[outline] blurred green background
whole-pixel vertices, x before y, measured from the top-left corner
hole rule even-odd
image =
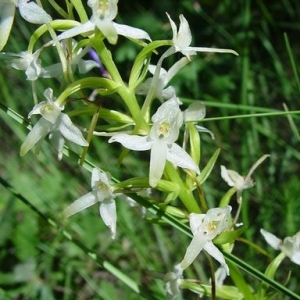
[[[262,155],[268,152],[271,156],[255,173],[256,186],[245,193],[241,220],[249,227],[242,237],[248,238],[270,252],[273,257],[276,253],[265,242],[258,232],[262,227],[282,238],[293,235],[300,229],[299,140],[299,117],[294,115],[295,129],[288,117],[238,117],[244,115],[284,110],[283,103],[291,110],[299,110],[300,85],[298,80],[300,49],[300,2],[296,0],[256,1],[245,0],[229,1],[150,1],[146,3],[120,0],[117,21],[147,30],[153,40],[171,38],[172,32],[165,12],[169,13],[174,21],[179,25],[179,14],[183,14],[189,22],[193,37],[192,46],[230,48],[239,52],[239,58],[226,54],[200,54],[170,82],[176,87],[178,95],[185,105],[192,99],[203,100],[208,108],[206,118],[226,117],[220,120],[208,120],[201,124],[214,132],[216,137],[214,141],[207,135],[201,133],[202,153],[200,168],[204,166],[215,150],[221,148],[221,154],[210,178],[203,187],[211,207],[217,204],[228,188],[220,176],[220,164],[246,175],[252,164]],[[119,299],[141,299],[125,285],[99,266],[85,253],[18,199],[0,184],[0,299]],[[141,218],[141,212],[118,200],[118,232],[116,241],[111,241],[109,233],[99,216],[98,207],[94,206],[71,218],[66,225],[73,235],[93,251],[119,268],[133,279],[146,285],[157,299],[163,299],[164,284],[161,278],[177,262],[181,260],[189,241],[187,237],[166,225],[153,224],[146,218]],[[42,150],[38,158],[32,151],[23,158],[19,158],[19,148],[27,133],[25,126],[18,123],[0,109],[0,136],[1,146],[0,175],[42,212],[59,220],[61,211],[70,203],[90,190],[90,173],[77,167],[76,161],[65,158],[60,163],[47,143],[43,144]],[[1,59],[0,64],[0,102],[25,117],[32,108],[31,86],[22,72],[12,69]],[[110,172],[117,178],[124,178],[130,169],[142,177],[148,174],[148,163],[141,163],[133,153],[126,158],[121,168],[117,166],[117,151],[114,144],[108,145],[105,138],[94,138],[89,158],[98,166]],[[110,48],[125,80],[139,49],[128,41],[120,37],[119,44]],[[11,38],[4,51],[18,53],[27,49],[26,41],[36,26],[27,26],[17,13]],[[270,260],[241,242],[237,242],[233,253],[263,271]],[[291,269],[292,275],[287,287],[299,294],[299,268],[286,259],[275,278],[284,283]],[[186,277],[205,279],[205,259],[200,255],[195,266],[186,271]],[[49,86],[57,90],[60,82],[50,79],[42,79],[36,85],[39,96]],[[42,62],[47,65],[57,61],[57,57],[47,53]],[[179,54],[167,60],[164,66],[167,70],[179,58]],[[50,15],[56,14],[47,2],[45,6]],[[186,293],[183,299],[197,299],[193,295]],[[259,283],[250,277],[249,281],[255,288]],[[92,70],[93,77],[97,75],[97,70]]]

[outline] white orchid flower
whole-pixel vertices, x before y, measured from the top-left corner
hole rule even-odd
[[[269,245],[276,250],[281,250],[284,254],[286,256],[290,258],[292,262],[296,263],[296,264],[300,265],[300,231],[295,235],[292,237],[287,237],[282,240],[277,237],[273,234],[263,229],[259,230]]]
[[[93,168],[92,172],[91,185],[92,191],[84,195],[76,200],[63,211],[64,217],[69,217],[99,202],[100,204],[99,209],[100,215],[105,225],[109,227],[111,234],[112,239],[114,239],[116,235],[116,226],[117,218],[115,201],[114,199],[116,195],[114,195],[112,187],[109,181],[110,179],[108,174],[101,171],[97,168]]]
[[[144,31],[140,29],[129,26],[118,24],[112,21],[117,16],[118,9],[117,4],[119,0],[88,0],[88,4],[92,9],[92,15],[89,21],[86,22],[64,32],[58,36],[55,42],[82,34],[88,35],[93,33],[97,27],[111,44],[116,44],[118,36],[119,34],[128,38],[140,40],[141,39],[151,40],[150,36]]]
[[[198,214],[194,213],[190,214],[190,227],[193,234],[193,238],[190,244],[187,249],[186,253],[183,260],[181,263],[182,270],[183,269],[187,268],[195,259],[202,250],[204,250],[219,262],[221,266],[225,268],[227,276],[229,273],[229,269],[226,263],[223,255],[219,249],[213,244],[212,240],[218,235],[230,227],[229,220],[230,218],[231,206],[220,208],[213,208],[208,210],[206,214]]]
[[[41,75],[43,71],[39,57],[40,53],[40,50],[38,50],[32,54],[25,51],[21,52],[17,54],[8,52],[5,53],[1,53],[1,55],[8,59],[11,57],[17,57],[19,58],[15,58],[8,62],[9,65],[15,69],[25,71],[26,77],[27,75],[27,80],[34,81],[38,79]]]
[[[175,300],[180,294],[180,285],[182,281],[182,278],[183,270],[180,264],[176,264],[178,265],[175,265],[174,270],[173,272],[168,272],[165,276],[164,280],[168,282],[166,284],[167,300]]]
[[[13,22],[16,8],[17,6],[21,15],[25,20],[31,23],[38,24],[42,24],[50,22],[52,19],[50,15],[46,13],[43,9],[34,2],[30,2],[27,0],[1,0],[0,3],[0,52],[6,44],[9,37]]]
[[[251,176],[256,169],[269,155],[264,155],[259,159],[257,160],[251,168],[246,176],[242,176],[235,171],[226,169],[226,167],[225,166],[221,166],[221,177],[226,181],[228,185],[236,188],[236,190],[240,192],[246,189],[250,188],[254,186],[254,183],[251,177]]]
[[[180,25],[178,31],[175,23],[171,18],[168,13],[167,13],[171,26],[173,33],[173,37],[172,41],[175,48],[175,52],[180,52],[188,58],[190,59],[190,56],[194,55],[198,52],[212,52],[227,53],[231,53],[237,55],[239,55],[234,50],[228,49],[209,48],[205,47],[190,47],[191,41],[192,41],[192,37],[189,25],[187,21],[183,15],[181,14],[179,17],[180,21]]]
[[[47,134],[50,134],[50,137],[53,142],[55,147],[58,152],[58,158],[61,159],[62,157],[62,152],[65,139],[82,146],[88,146],[88,142],[84,139],[82,134],[80,130],[74,125],[72,123],[68,115],[61,112],[64,107],[58,106],[55,102],[56,99],[53,96],[53,92],[51,88],[45,89],[44,95],[47,100],[37,104],[29,114],[29,118],[35,114],[41,114],[42,118],[37,122],[27,136],[21,147],[20,151],[20,155],[23,156],[33,147],[38,143],[39,143],[45,138]]]
[[[174,165],[179,167],[193,170],[199,174],[200,172],[199,168],[192,159],[187,152],[175,143],[179,134],[179,130],[183,123],[183,118],[177,99],[173,98],[162,104],[152,118],[153,125],[148,136],[141,136],[125,134],[117,134],[110,138],[109,143],[115,142],[119,142],[125,147],[132,150],[139,151],[151,150],[150,161],[149,182],[150,186],[155,187],[162,176],[166,160],[170,161]]]
[[[90,50],[89,46],[83,49],[81,48],[77,49],[77,42],[74,40],[72,40],[72,48],[70,52],[67,51],[67,47],[65,41],[62,41],[62,48],[65,52],[65,56],[68,57],[68,62],[70,62],[70,65],[73,72],[78,68],[80,74],[84,74],[88,72],[92,69],[96,67],[100,68],[100,64],[97,62],[93,60],[85,60],[81,58]],[[63,75],[63,72],[62,63],[57,63],[50,66],[43,68],[42,71],[41,77],[45,78],[49,78],[58,77]]]
[[[172,99],[170,98],[176,97],[174,87],[170,86],[166,88],[166,87],[173,77],[177,74],[180,69],[186,65],[189,61],[185,56],[178,61],[167,71],[165,69],[161,68],[157,82],[155,86],[155,90],[154,94],[156,98],[157,98],[162,102],[165,100]],[[141,95],[147,95],[149,91],[153,77],[149,78],[144,82],[139,85],[136,90],[136,94]],[[149,68],[149,72],[154,75],[156,67],[155,65],[150,65]]]

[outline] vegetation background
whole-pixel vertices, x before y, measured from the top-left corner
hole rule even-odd
[[[193,60],[172,82],[185,105],[192,99],[205,101],[207,113],[204,125],[215,133],[215,141],[202,133],[202,167],[216,150],[221,147],[221,154],[210,178],[203,187],[207,198],[212,207],[216,205],[228,188],[220,176],[220,164],[246,175],[254,161],[267,152],[271,155],[255,173],[256,186],[244,194],[242,221],[249,227],[242,237],[262,246],[273,258],[277,254],[265,242],[259,232],[261,227],[282,238],[293,235],[300,230],[299,135],[298,129],[299,116],[253,116],[257,114],[284,111],[283,102],[290,111],[299,111],[300,86],[298,77],[300,50],[300,2],[296,0],[276,0],[271,2],[262,0],[182,1],[171,0],[146,2],[120,0],[117,21],[145,29],[153,39],[165,39],[173,36],[165,11],[179,24],[178,14],[183,14],[190,23],[194,46],[229,48],[236,50],[241,56],[237,57],[221,54],[198,54]],[[0,184],[0,299],[108,299],[141,299],[123,283],[101,267],[85,252],[6,188]],[[111,240],[107,229],[102,223],[96,206],[70,218],[65,225],[74,238],[135,280],[146,285],[154,298],[163,299],[164,285],[161,279],[182,257],[190,239],[166,224],[159,224],[149,217],[142,219],[140,209],[132,209],[126,202],[118,201],[118,231],[116,241]],[[18,123],[4,111],[0,109],[0,176],[12,185],[14,189],[45,214],[59,220],[61,211],[74,200],[88,191],[90,187],[90,174],[86,170],[77,168],[75,160],[64,158],[60,163],[46,142],[38,158],[32,151],[24,158],[19,158],[19,148],[27,133],[26,126]],[[24,73],[11,69],[3,59],[0,63],[0,102],[25,117],[33,106],[30,83],[25,81]],[[108,170],[117,178],[124,179],[128,174],[147,175],[148,163],[140,163],[141,156],[128,155],[122,168],[117,167],[117,150],[115,144],[109,146],[104,138],[94,138],[88,158],[104,170]],[[35,27],[27,25],[17,13],[11,38],[4,51],[17,53],[27,49],[26,42]],[[113,55],[125,78],[139,49],[121,37],[119,43],[112,48]],[[263,255],[241,240],[236,243],[234,254],[263,272],[270,261],[269,257]],[[275,278],[282,283],[292,274],[287,286],[299,294],[300,269],[286,258]],[[186,278],[199,278],[205,282],[205,258],[200,256],[194,266],[186,271]],[[54,80],[45,79],[38,82],[37,87],[39,95],[49,86],[56,90],[60,83]],[[43,59],[43,64],[47,65],[57,61],[57,57],[49,52]],[[247,281],[255,288],[260,283],[250,276]],[[46,10],[54,16],[54,12],[49,3],[45,3]],[[189,293],[189,299],[197,299]],[[230,278],[225,282],[230,284]],[[172,64],[171,58],[167,63]],[[113,107],[113,103],[106,104]]]

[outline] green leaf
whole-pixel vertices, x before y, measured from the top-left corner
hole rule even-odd
[[[221,149],[220,148],[215,151],[215,152],[208,162],[206,166],[202,169],[201,173],[197,178],[200,184],[203,184],[209,176],[213,168],[220,153]]]

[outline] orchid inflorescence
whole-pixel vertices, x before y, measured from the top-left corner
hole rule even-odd
[[[27,117],[40,114],[40,118],[35,124],[21,146],[20,154],[24,157],[33,147],[38,152],[44,139],[48,136],[60,160],[62,160],[66,141],[84,147],[83,158],[93,138],[109,136],[108,142],[111,147],[117,147],[117,143],[124,147],[120,160],[131,151],[150,151],[149,173],[147,178],[130,178],[119,183],[111,179],[111,175],[97,167],[92,168],[91,191],[80,197],[63,210],[63,217],[67,218],[82,211],[95,204],[99,204],[99,213],[105,225],[109,228],[112,240],[117,237],[117,203],[125,197],[135,203],[134,194],[155,189],[168,195],[165,205],[178,198],[182,204],[178,206],[189,223],[192,239],[184,254],[181,262],[176,264],[174,270],[165,276],[167,296],[174,300],[180,293],[180,287],[187,283],[183,276],[183,271],[190,266],[202,251],[213,257],[221,266],[218,272],[222,275],[222,282],[226,276],[230,275],[230,267],[227,263],[223,253],[233,241],[237,234],[235,227],[242,203],[242,191],[255,186],[251,176],[254,171],[269,155],[264,155],[254,165],[245,177],[221,165],[221,176],[237,194],[238,209],[233,221],[231,215],[233,211],[228,199],[217,207],[210,207],[205,203],[197,203],[196,194],[204,181],[199,167],[200,161],[200,151],[199,132],[207,132],[214,139],[214,134],[208,129],[197,124],[205,117],[205,104],[200,101],[193,101],[186,109],[181,109],[182,103],[171,80],[180,70],[193,61],[193,56],[200,52],[237,54],[234,50],[191,46],[192,37],[189,25],[183,14],[179,16],[180,23],[178,28],[168,13],[167,15],[173,35],[172,39],[152,42],[151,38],[145,30],[114,22],[118,12],[118,0],[87,0],[89,12],[82,11],[83,6],[75,5],[80,21],[70,19],[57,22],[37,3],[24,0],[13,0],[0,3],[0,51],[4,48],[9,38],[16,9],[26,21],[35,24],[41,24],[38,35],[33,36],[28,49],[20,53],[1,53],[7,60],[11,67],[25,72],[26,79],[33,83],[42,78],[56,78],[62,81],[62,91],[47,88],[44,92],[45,99],[35,104]],[[94,90],[82,103],[95,115],[102,108],[104,121],[108,120],[114,115],[123,126],[117,126],[100,134],[96,132],[97,128],[97,121],[88,126],[78,126],[71,121],[68,98],[75,93],[85,94],[87,88]],[[142,50],[134,61],[128,82],[124,82],[108,49],[112,45],[117,45],[120,35],[139,45]],[[262,234],[273,248],[280,250],[294,262],[299,263],[299,235],[282,241],[262,229]],[[102,96],[117,95],[125,105],[127,113],[112,110],[98,105],[95,100],[95,95]],[[49,66],[44,66],[41,59],[44,49],[57,49],[61,61]],[[163,67],[164,59],[174,54],[181,56],[167,72]],[[34,50],[39,37],[47,32],[50,32],[51,39],[41,47]],[[151,55],[163,46],[167,48],[155,65],[151,64]],[[100,68],[103,76],[78,78],[77,69],[81,77],[94,68]],[[207,167],[211,171],[216,161],[216,156]],[[184,143],[180,144],[182,129],[184,129]],[[91,59],[83,59],[87,53],[91,53]],[[130,189],[132,198],[125,195]],[[216,239],[222,240],[216,247]],[[141,105],[137,99],[144,99]],[[41,98],[35,94],[34,99]],[[217,286],[222,288],[222,283]]]

